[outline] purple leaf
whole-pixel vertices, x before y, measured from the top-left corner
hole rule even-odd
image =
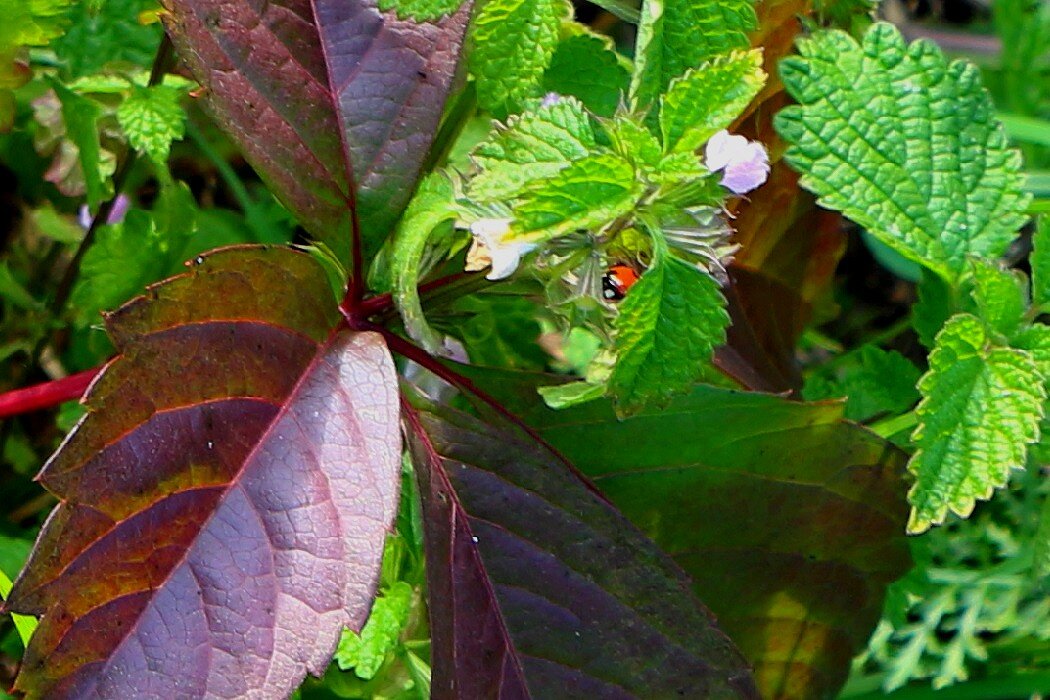
[[[434,698],[758,698],[746,663],[706,609],[690,593],[688,580],[659,550],[550,451],[507,426],[497,429],[463,414],[412,397],[406,420],[423,499],[431,611]]]
[[[180,55],[204,89],[204,107],[244,152],[246,158],[312,235],[329,245],[344,262],[350,260],[353,210],[366,259],[371,256],[388,236],[414,190],[456,72],[473,0],[465,0],[458,11],[434,22],[398,19],[393,12],[381,13],[373,0],[162,0],[168,13],[164,22]]]
[[[199,258],[192,271],[156,286],[106,319],[119,354],[93,384],[85,400],[89,412],[42,471],[39,480],[60,499],[8,601],[9,610],[44,616],[27,650],[16,687],[32,698],[284,697],[293,691],[307,672],[323,672],[344,626],[360,628],[370,609],[387,529],[396,511],[400,466],[397,383],[390,355],[380,335],[336,330],[339,317],[324,271],[312,257],[286,249],[242,247]]]

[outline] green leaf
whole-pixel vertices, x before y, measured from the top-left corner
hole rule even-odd
[[[392,10],[396,11],[397,15],[402,18],[406,17],[422,21],[438,19],[455,11],[460,7],[462,0],[379,0],[378,5],[379,9],[384,12]]]
[[[615,112],[628,88],[630,76],[608,38],[585,32],[564,38],[558,45],[543,79],[544,92],[575,96],[593,113],[600,116],[611,117]]]
[[[844,368],[839,376],[829,376],[821,374],[807,380],[803,393],[806,400],[818,400],[843,396],[847,398],[846,418],[860,422],[882,414],[895,415],[908,410],[920,399],[916,384],[920,377],[920,370],[899,352],[885,351],[875,346],[869,345],[862,347],[857,354],[855,361]]]
[[[1050,327],[1042,324],[1035,324],[1025,328],[1011,339],[1010,346],[1025,351],[1031,355],[1044,379],[1050,382]]]
[[[68,136],[77,148],[79,153],[79,162],[83,173],[89,207],[94,210],[110,195],[110,189],[101,172],[101,151],[98,122],[102,114],[102,107],[95,101],[72,92],[56,80],[51,79],[49,83],[60,101],[63,120]]]
[[[948,319],[958,310],[953,289],[939,276],[923,267],[920,280],[917,286],[917,302],[912,308],[912,325],[924,346],[931,349],[934,345],[936,336]]]
[[[469,66],[477,81],[478,102],[481,107],[500,116],[517,111],[526,99],[539,94],[544,72],[549,65],[557,44],[561,25],[572,17],[572,8],[568,0],[490,0],[479,9],[473,25],[475,48],[470,57]]]
[[[739,49],[746,49],[749,45],[747,33],[757,26],[756,16],[750,0],[645,0],[642,9],[635,55],[635,67],[630,90],[631,107],[638,112],[656,104],[659,95],[663,94],[671,80],[715,57]]]
[[[1023,321],[1028,308],[1028,290],[1027,277],[1019,271],[1006,270],[991,261],[976,259],[971,261],[973,288],[972,295],[976,304],[977,314],[994,330],[1008,337],[1013,336],[1018,330]]]
[[[185,113],[180,104],[181,91],[165,84],[144,88],[135,86],[130,94],[118,108],[116,113],[119,124],[125,132],[132,147],[147,154],[157,163],[163,163],[167,161],[172,142],[183,138],[185,131]]]
[[[1050,308],[1050,216],[1042,215],[1037,219],[1035,232],[1033,236],[1033,250],[1030,256],[1032,297],[1033,305],[1040,309]]]
[[[429,326],[422,309],[418,288],[421,267],[428,240],[433,232],[442,224],[454,218],[453,199],[454,195],[451,181],[441,173],[431,173],[422,182],[400,221],[394,237],[391,267],[394,299],[410,337],[420,343],[429,351],[434,352],[441,346],[442,336]]]
[[[537,319],[537,305],[528,299],[512,294],[500,294],[497,289],[489,293],[481,293],[460,297],[450,307],[450,315],[443,320],[451,326],[451,333],[462,341],[472,363],[485,366],[527,370],[542,370],[546,368],[548,356],[538,343],[542,330]]]
[[[592,0],[593,4],[598,6],[606,10],[622,20],[626,22],[637,24],[640,18],[639,8],[641,4],[641,0]]]
[[[619,305],[619,313],[615,322],[617,362],[609,381],[609,392],[614,398],[618,413],[625,415],[636,413],[648,404],[661,405],[675,395],[689,390],[704,374],[716,346],[723,344],[729,319],[719,285],[713,278],[688,263],[669,256],[665,252],[657,258]]]
[[[582,104],[574,98],[565,98],[547,106],[542,106],[510,119],[505,127],[497,126],[495,134],[472,151],[471,158],[482,171],[469,183],[470,197],[484,201],[502,201],[514,195],[534,181],[551,177],[570,164],[589,155],[596,145],[594,131]]]
[[[917,480],[907,496],[912,508],[907,531],[917,534],[943,522],[949,511],[967,518],[978,499],[988,499],[995,488],[1005,486],[1011,470],[1025,468],[1027,445],[1037,441],[1046,393],[1043,378],[1030,353],[1015,349],[991,346],[984,323],[973,315],[961,314],[952,317],[938,336],[929,360],[930,368],[918,385],[924,399],[916,410],[920,423],[912,438],[919,448],[907,466]]]
[[[513,211],[515,220],[513,227],[516,237],[534,241],[549,240],[572,231],[601,226],[632,210],[643,190],[635,178],[635,171],[629,162],[615,155],[603,154],[586,157],[577,161],[547,180],[541,181],[525,191]]]
[[[375,676],[388,654],[396,648],[409,616],[414,590],[409,584],[400,580],[388,588],[376,599],[367,622],[359,635],[350,630],[344,630],[335,654],[335,659],[341,669],[345,671],[352,669],[360,679],[369,680]]]
[[[108,64],[117,62],[128,63],[144,68],[149,67],[157,50],[163,32],[159,23],[143,24],[138,20],[139,13],[156,7],[154,0],[107,0],[94,12],[84,2],[75,3],[69,13],[70,27],[64,34],[50,44],[58,58],[63,61],[72,77],[77,78],[98,73]]]
[[[598,399],[606,395],[607,387],[603,384],[594,384],[584,381],[576,381],[563,384],[539,387],[538,392],[548,407],[555,409],[563,409]]]
[[[1,260],[0,265],[0,298],[8,302],[17,308],[24,310],[32,310],[41,308],[41,305],[15,276],[11,271],[6,260]]]
[[[620,115],[603,124],[614,149],[619,155],[633,163],[635,167],[648,173],[659,170],[664,156],[662,145],[655,135],[635,115]]]
[[[16,576],[21,569],[31,550],[33,543],[23,540],[0,535],[0,600],[6,600],[12,588],[12,577]],[[37,625],[37,621],[34,617],[20,614],[11,614],[12,620],[22,642],[23,646],[27,645]]]
[[[907,257],[921,263],[954,284],[966,270],[968,256],[999,258],[1024,220],[1028,196],[1022,193],[1021,156],[1009,147],[976,67],[963,61],[948,62],[932,43],[920,40],[908,46],[894,26],[878,22],[866,34],[862,46],[842,31],[827,31],[799,42],[799,55],[780,62],[780,73],[787,90],[801,104],[784,109],[776,118],[777,131],[791,144],[786,158],[802,175],[802,184],[816,193],[822,206],[842,212]]]
[[[660,123],[664,149],[667,153],[695,151],[717,132],[728,127],[743,111],[765,84],[766,75],[762,69],[762,50],[751,50],[718,57],[694,69],[690,69],[683,76],[672,81],[666,94],[661,98]]]

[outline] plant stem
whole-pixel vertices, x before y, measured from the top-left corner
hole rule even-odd
[[[137,159],[137,152],[129,149],[125,153],[113,177],[114,194],[112,198],[102,204],[94,216],[88,229],[80,243],[61,280],[49,307],[55,316],[61,313],[79,275],[80,265],[84,256],[95,240],[99,227],[106,222],[113,209],[128,176]],[[148,85],[152,87],[160,84],[174,59],[173,47],[166,33],[161,41],[154,60]],[[39,353],[34,353],[35,360]]]
[[[909,411],[908,413],[880,420],[868,426],[871,431],[884,438],[888,438],[910,428],[914,427],[918,422],[917,414],[913,411]]]
[[[103,367],[97,367],[63,378],[11,391],[0,395],[0,419],[38,410],[46,409],[71,400],[79,399]]]

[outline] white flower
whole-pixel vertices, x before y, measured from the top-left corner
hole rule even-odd
[[[536,248],[536,244],[524,241],[505,241],[506,236],[510,233],[511,218],[487,218],[476,221],[468,227],[474,238],[474,244],[468,254],[467,271],[479,270],[490,264],[492,268],[485,279],[500,280],[510,276],[517,268],[522,257]]]
[[[757,188],[766,181],[770,168],[767,154],[763,145],[756,141],[749,141],[743,136],[729,134],[727,130],[722,130],[711,137],[705,148],[705,164],[711,172],[723,171],[721,184],[736,194],[743,194]]]

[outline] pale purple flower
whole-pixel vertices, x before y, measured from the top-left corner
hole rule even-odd
[[[475,239],[477,257],[486,258],[491,267],[486,279],[499,280],[510,276],[517,268],[522,257],[536,248],[536,243],[524,241],[508,241],[504,239],[510,232],[511,218],[485,218],[477,221],[470,225],[470,231]]]
[[[767,154],[763,145],[756,141],[749,141],[743,136],[729,134],[727,130],[722,130],[711,137],[705,148],[705,164],[711,172],[722,171],[721,184],[736,194],[743,194],[757,188],[766,181],[770,168]]]
[[[541,104],[542,108],[548,108],[558,104],[562,101],[562,96],[555,92],[548,92],[543,98]]]
[[[107,218],[105,224],[112,225],[122,222],[130,207],[131,201],[129,197],[124,194],[119,194],[115,202],[112,209]],[[78,222],[84,230],[89,229],[92,221],[92,214],[86,204],[81,206],[78,215]]]

